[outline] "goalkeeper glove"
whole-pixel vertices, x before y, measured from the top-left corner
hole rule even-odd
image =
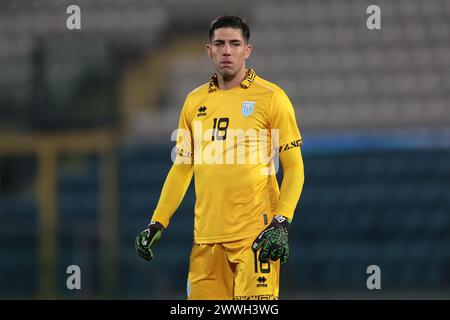
[[[289,256],[288,233],[290,222],[288,218],[277,214],[273,219],[269,226],[260,233],[255,240],[252,246],[253,251],[257,251],[261,248],[259,255],[259,261],[262,263],[267,263],[270,259],[275,261],[280,259],[281,263],[282,264],[286,263]]]
[[[156,221],[152,221],[147,228],[137,235],[135,242],[135,247],[137,252],[139,256],[148,261],[152,260],[154,255],[151,249],[152,245],[156,244],[159,240],[164,229],[164,226],[160,223]]]

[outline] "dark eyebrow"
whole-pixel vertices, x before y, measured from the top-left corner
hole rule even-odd
[[[240,43],[243,41],[238,39],[237,39],[233,39],[228,41],[231,43]],[[223,43],[227,41],[221,39],[217,39],[212,42],[214,43]]]

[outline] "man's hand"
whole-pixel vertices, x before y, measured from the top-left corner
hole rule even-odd
[[[269,226],[261,232],[255,240],[252,246],[253,251],[257,251],[261,248],[259,255],[259,261],[266,264],[270,259],[275,261],[280,259],[282,265],[286,262],[289,256],[288,233],[290,223],[289,219],[280,215],[276,215],[273,219]]]
[[[135,247],[137,252],[139,256],[148,261],[153,260],[153,253],[151,249],[152,245],[156,244],[159,240],[164,229],[164,226],[160,223],[156,221],[152,221],[147,228],[137,235],[135,242]]]

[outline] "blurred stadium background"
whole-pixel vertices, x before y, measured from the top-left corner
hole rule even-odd
[[[248,63],[261,76],[280,85],[292,99],[303,138],[306,181],[290,235],[291,256],[281,275],[281,299],[331,298],[450,298],[450,2],[446,0],[253,1],[78,0],[1,0],[0,11],[0,298],[184,299],[190,249],[192,241],[194,195],[192,185],[156,251],[156,260],[147,264],[134,253],[134,237],[148,222],[171,163],[171,132],[177,126],[180,109],[186,93],[208,80],[213,70],[203,50],[210,21],[220,14],[244,16],[250,25],[254,53]],[[82,291],[66,289],[66,267],[73,264],[82,267]],[[380,5],[382,30],[371,31],[366,28],[366,8],[371,4]],[[67,8],[71,3],[81,6],[81,30],[66,30]],[[381,290],[369,291],[366,287],[367,267],[374,264],[381,267]]]

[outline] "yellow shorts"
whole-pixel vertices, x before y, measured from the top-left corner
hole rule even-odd
[[[278,299],[279,291],[279,281],[280,261],[270,261],[263,264],[258,261],[257,254],[251,248],[254,238],[234,242],[207,244],[194,244],[191,251],[187,290],[188,300],[245,300],[249,299],[264,300],[273,300]]]

